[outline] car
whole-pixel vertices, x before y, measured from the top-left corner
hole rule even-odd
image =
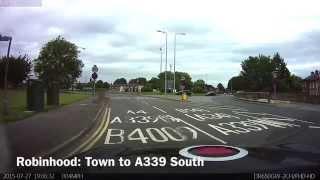
[[[210,91],[206,93],[205,96],[216,96],[216,93],[214,91]]]

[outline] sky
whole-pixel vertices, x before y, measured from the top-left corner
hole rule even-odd
[[[186,36],[176,35],[176,71],[188,72],[192,76],[192,80],[203,79],[209,84],[216,85],[221,82],[226,86],[229,79],[233,76],[237,76],[241,70],[241,62],[249,56],[255,56],[262,54],[271,56],[277,52],[284,58],[291,72],[304,78],[310,74],[310,72],[320,68],[320,2],[316,0],[226,0],[222,1],[208,0],[163,0],[159,1],[147,0],[56,0],[0,0],[0,34],[13,36],[12,54],[28,54],[32,59],[37,57],[41,48],[48,41],[60,35],[82,48],[80,53],[80,57],[85,65],[80,80],[82,82],[88,81],[91,75],[91,67],[96,64],[99,69],[98,78],[112,83],[116,78],[124,77],[128,79],[140,77],[156,77],[160,71],[160,47],[165,48],[165,35],[156,31],[161,30],[168,32],[167,70],[173,70],[174,33],[186,33]],[[0,42],[0,56],[6,55],[7,42]],[[163,70],[165,70],[165,54],[163,54]]]

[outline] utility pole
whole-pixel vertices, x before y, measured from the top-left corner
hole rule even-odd
[[[165,34],[165,45],[166,51],[165,49],[166,53],[165,57],[166,55],[165,59],[166,57],[165,66],[165,87],[164,92],[165,90],[165,96],[167,92],[167,41],[168,33],[165,31],[159,30],[156,32],[159,32]]]
[[[166,43],[165,41],[166,45],[166,55],[165,70],[165,96],[167,93],[167,36],[168,36],[167,32],[165,32],[166,38]]]
[[[160,47],[160,74],[162,71],[162,47]]]

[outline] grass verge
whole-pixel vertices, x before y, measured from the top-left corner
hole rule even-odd
[[[10,114],[6,116],[3,116],[2,112],[0,112],[0,123],[7,123],[16,121],[24,119],[31,116],[35,114],[37,112],[33,112],[27,111],[26,103],[26,90],[24,89],[18,89],[14,90],[10,90],[8,91],[9,103],[9,108]],[[87,98],[90,97],[90,94],[83,92],[70,93],[68,92],[63,92],[61,93],[60,94],[60,105],[59,107],[73,103]],[[4,91],[0,90],[0,111],[2,111],[3,107],[3,92]],[[53,106],[49,106],[45,105],[45,112],[58,107]],[[46,97],[45,99],[45,103],[46,105]]]

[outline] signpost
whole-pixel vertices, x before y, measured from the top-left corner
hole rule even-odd
[[[98,72],[98,68],[95,64],[92,68],[92,72],[93,72],[91,76],[91,77],[93,80],[93,94],[95,97],[95,82],[98,77],[97,72]]]

